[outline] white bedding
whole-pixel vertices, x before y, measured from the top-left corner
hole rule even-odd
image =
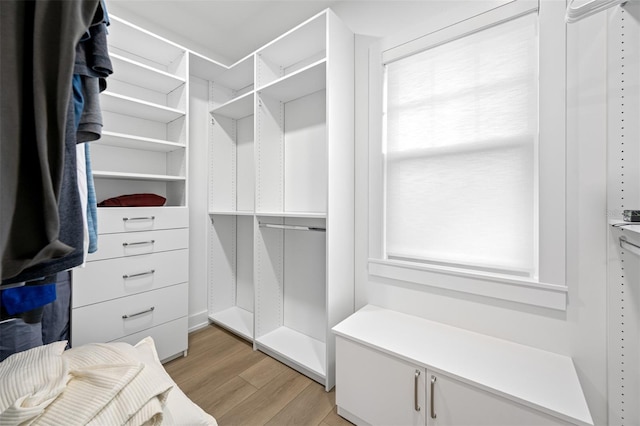
[[[153,341],[149,336],[134,346],[124,343],[90,344],[64,351],[66,342],[57,342],[13,355],[0,363],[0,425],[161,425],[217,425],[216,420],[187,398],[166,372],[159,361]]]

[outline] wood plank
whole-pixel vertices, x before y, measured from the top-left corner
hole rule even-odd
[[[248,383],[240,377],[236,376],[221,386],[212,391],[203,387],[201,392],[195,392],[191,393],[192,397],[202,401],[199,405],[207,412],[214,413],[218,417],[225,415],[230,410],[251,395],[257,391],[257,388]]]
[[[303,389],[310,385],[312,380],[287,367],[287,370],[283,372],[262,388],[246,399],[224,415],[216,418],[220,426],[231,425],[264,425],[283,408],[299,394]]]
[[[333,409],[327,415],[320,424],[320,426],[348,426],[353,424],[337,414],[337,407],[334,405]]]
[[[270,357],[266,357],[240,374],[240,377],[252,385],[257,388],[261,388],[287,369],[288,367],[276,360]]]
[[[268,426],[293,425],[315,425],[320,423],[328,414],[332,409],[335,404],[335,394],[331,392],[327,393],[322,385],[314,382],[308,386],[295,398],[267,423]]]

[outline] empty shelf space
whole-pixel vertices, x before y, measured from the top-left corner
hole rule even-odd
[[[177,143],[159,139],[149,138],[126,134],[108,131],[103,131],[101,139],[95,143],[111,146],[124,148],[163,152],[169,152],[187,148],[184,144]]]
[[[239,335],[248,340],[253,340],[253,313],[250,312],[238,307],[232,307],[220,312],[210,314],[209,319],[215,323]]]
[[[613,228],[618,228],[632,232],[636,233],[640,233],[640,222],[628,222],[621,220],[610,220],[609,223]]]
[[[285,326],[283,326],[261,337],[256,339],[256,343],[265,349],[276,353],[286,359],[311,371],[320,377],[326,377],[325,365],[326,349],[326,345],[322,342]]]
[[[218,115],[234,119],[240,119],[254,114],[254,92],[250,92],[231,100],[211,110],[211,114]]]
[[[185,79],[132,60],[120,55],[114,53],[110,55],[113,62],[114,73],[111,78],[124,81],[130,84],[153,90],[162,93],[169,93],[185,83]]]
[[[326,218],[326,213],[318,212],[288,212],[260,211],[255,213],[256,216],[273,217],[281,217],[302,218],[317,218],[322,219]]]
[[[302,97],[326,88],[326,59],[322,59],[300,70],[285,76],[257,90],[259,94],[271,97],[285,103]]]
[[[213,215],[232,216],[253,216],[255,212],[251,211],[235,211],[219,210],[215,210],[215,209],[209,211],[209,215]]]
[[[166,68],[185,54],[185,49],[170,41],[155,35],[124,20],[110,15],[110,24],[108,40],[111,51],[113,46],[120,47],[120,50],[126,51],[128,55],[145,58],[154,62],[161,66]]]
[[[161,181],[168,182],[172,182],[185,181],[186,177],[180,176],[164,175],[150,174],[132,173],[118,172],[102,171],[94,170],[93,173],[94,178],[110,179],[129,180]]]
[[[185,115],[185,112],[174,108],[148,102],[122,95],[110,92],[103,92],[101,96],[101,105],[103,110],[124,115],[135,117],[158,122],[167,123],[171,122]]]

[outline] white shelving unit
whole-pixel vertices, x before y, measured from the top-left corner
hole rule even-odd
[[[353,230],[354,222],[353,165],[354,157],[353,124],[353,35],[331,10],[325,10],[225,70],[201,64],[198,75],[209,81],[210,123],[209,187],[209,318],[214,322],[253,342],[254,347],[297,369],[330,389],[334,386],[335,344],[330,328],[353,312]]]
[[[188,143],[187,109],[188,86],[187,82],[188,66],[187,51],[182,47],[118,18],[113,16],[108,37],[109,49],[114,69],[113,75],[109,77],[107,90],[101,94],[101,107],[103,112],[104,134],[102,139],[91,144],[92,163],[98,202],[120,195],[150,192],[167,198],[166,207],[187,207]]]
[[[108,42],[114,73],[107,79],[108,88],[100,97],[104,126],[102,139],[91,143],[91,158],[97,201],[128,194],[153,193],[167,198],[164,207],[107,207],[98,209],[98,251],[88,256],[86,267],[73,272],[72,345],[116,340],[135,343],[145,336],[153,336],[162,359],[171,358],[187,350],[189,275],[188,153],[188,53],[186,49],[111,15]],[[126,250],[133,245],[136,250]]]

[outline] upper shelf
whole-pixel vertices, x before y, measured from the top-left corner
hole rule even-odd
[[[268,96],[272,98],[277,99],[285,103],[299,98],[326,88],[326,59],[322,59],[314,63],[291,74],[285,76],[273,82],[262,87],[257,90],[259,94]]]
[[[609,220],[609,224],[613,227],[624,229],[635,233],[639,233],[640,235],[640,222],[626,222],[622,220]]]
[[[127,83],[142,87],[166,94],[171,92],[185,83],[185,79],[169,73],[132,60],[112,52],[110,56],[113,63],[114,71],[113,78],[127,82]]]
[[[249,92],[222,105],[212,110],[210,114],[214,114],[234,119],[238,119],[246,117],[254,113],[254,92]]]
[[[180,110],[149,102],[106,91],[101,93],[101,105],[103,110],[153,121],[167,123],[175,120],[185,115],[185,111]]]
[[[184,144],[163,140],[132,135],[108,131],[103,131],[101,139],[94,143],[117,147],[143,150],[161,152],[171,152],[180,149],[186,149]]]
[[[110,16],[110,25],[108,41],[110,46],[116,46],[131,55],[150,60],[164,69],[169,69],[173,63],[174,63],[185,54],[186,50],[182,47],[170,41],[149,32],[115,16]]]

